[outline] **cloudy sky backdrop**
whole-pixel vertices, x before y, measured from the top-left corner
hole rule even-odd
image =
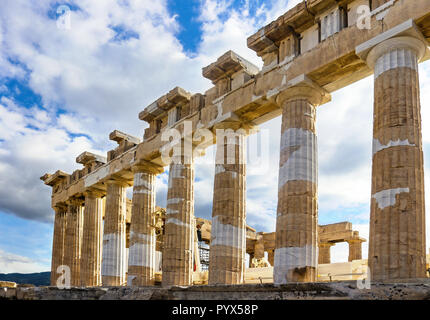
[[[50,271],[53,211],[50,207],[51,188],[44,185],[38,178],[47,172],[52,173],[59,169],[70,173],[79,167],[74,160],[83,150],[104,154],[116,145],[108,139],[108,134],[115,129],[141,137],[147,125],[136,117],[144,107],[177,85],[193,93],[203,92],[211,87],[210,81],[201,77],[201,69],[231,49],[260,67],[263,61],[246,46],[246,38],[299,2],[299,0],[156,0],[84,0],[64,2],[54,1],[2,0],[0,15],[0,273]],[[319,224],[351,221],[362,236],[368,238],[370,198],[373,87],[373,78],[369,77],[332,95],[332,101],[318,109],[317,120],[319,147]],[[279,151],[280,117],[260,126],[270,138],[268,163],[261,169],[261,164],[251,163],[248,168],[247,187],[247,223],[260,231],[275,231]],[[196,167],[195,203],[197,216],[209,218],[211,214],[214,166],[210,161],[215,150],[212,146]],[[430,175],[430,113],[427,108],[430,97],[430,63],[422,63],[420,69],[423,132],[427,183]],[[59,5],[67,5],[71,10],[70,30],[57,27]],[[167,173],[158,176],[157,205],[165,206],[167,187]],[[347,261],[348,251],[347,244],[339,244],[332,248],[333,261]],[[367,244],[363,248],[363,256],[367,257]]]

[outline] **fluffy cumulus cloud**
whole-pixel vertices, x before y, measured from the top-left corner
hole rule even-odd
[[[118,129],[141,137],[146,124],[137,119],[138,112],[158,97],[178,85],[192,92],[203,92],[211,86],[210,82],[201,76],[201,68],[210,63],[227,50],[232,49],[261,66],[261,59],[246,47],[246,38],[260,27],[292,5],[295,1],[272,1],[253,4],[257,13],[251,16],[249,0],[237,7],[232,1],[202,0],[198,18],[201,23],[202,39],[197,52],[192,58],[187,55],[176,35],[180,27],[172,14],[168,12],[166,1],[88,1],[67,2],[69,21],[66,15],[60,16],[59,3],[55,1],[46,1],[42,3],[23,1],[6,1],[0,13],[0,67],[2,76],[0,80],[2,97],[0,108],[0,166],[2,183],[1,194],[0,210],[30,219],[49,221],[53,217],[49,205],[50,188],[42,186],[38,178],[45,172],[53,172],[58,169],[70,172],[79,167],[73,160],[80,153],[87,150],[105,152],[114,146],[107,140],[108,132]],[[206,165],[198,168],[202,178],[197,183],[202,196],[197,212],[207,213],[210,208],[211,179],[205,179],[213,173]],[[13,87],[8,83],[12,79],[24,85],[40,100],[29,106],[14,97]],[[166,187],[161,185],[159,193],[162,198],[165,194]]]
[[[177,36],[181,27],[173,13],[169,12],[166,0],[113,0],[95,1],[91,0],[69,1],[70,28],[58,27],[58,1],[5,0],[0,14],[0,211],[27,219],[51,222],[50,191],[38,178],[46,172],[54,172],[58,169],[70,172],[79,167],[73,160],[84,150],[103,154],[115,145],[107,139],[109,132],[116,129],[141,137],[146,124],[137,119],[138,112],[157,98],[177,85],[191,92],[205,92],[211,85],[210,81],[201,77],[201,68],[216,60],[221,54],[231,49],[261,67],[261,59],[245,45],[247,37],[301,1],[297,0],[201,0],[197,16],[201,29],[201,40],[192,56],[184,48]],[[319,207],[321,221],[333,221],[336,212],[336,221],[348,220],[358,223],[353,227],[366,237],[368,233],[371,161],[373,81],[371,77],[333,94],[333,102],[318,108],[319,168]],[[261,126],[260,138],[266,141],[269,157],[262,163],[257,159],[250,159],[247,180],[247,223],[262,231],[274,231],[276,217],[280,122],[278,118]],[[213,146],[196,166],[196,215],[210,218],[213,183]],[[424,101],[430,101],[430,67],[427,63],[420,66],[423,109],[423,138],[426,157],[430,155],[430,126],[425,126],[430,117]],[[157,204],[164,207],[167,190],[167,173],[158,177]],[[31,93],[32,99],[22,99],[24,88]],[[345,260],[345,249],[341,249],[337,259]],[[426,183],[430,173],[427,160]],[[249,147],[256,143],[249,138]]]
[[[41,264],[37,261],[24,256],[22,256],[0,250],[0,267],[1,273],[25,273],[42,272],[46,271],[50,266],[46,264]]]

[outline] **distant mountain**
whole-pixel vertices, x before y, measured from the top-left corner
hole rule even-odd
[[[36,286],[49,286],[50,284],[50,272],[43,272],[39,273],[34,273],[26,274],[18,273],[0,274],[0,281],[8,281],[15,282],[18,284],[32,284]]]

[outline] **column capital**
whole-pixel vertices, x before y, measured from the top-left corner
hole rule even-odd
[[[81,198],[75,197],[71,198],[70,197],[67,201],[66,199],[66,203],[67,205],[78,206],[82,206],[84,202],[85,201]]]
[[[164,172],[164,167],[160,165],[144,160],[142,160],[137,163],[133,164],[132,168],[131,168],[133,173],[145,173],[156,174],[154,175],[160,174]]]
[[[411,19],[371,39],[356,47],[356,54],[367,63],[369,67],[374,68],[375,65],[378,58],[385,54],[397,49],[410,49],[417,53],[418,62],[419,61],[430,54],[428,47],[427,49],[428,44],[421,32],[417,27],[412,19]]]
[[[420,40],[416,38],[412,37],[398,37],[394,38],[391,38],[380,43],[373,48],[368,54],[366,58],[366,62],[370,68],[374,68],[377,60],[382,56],[394,50],[405,49],[409,49],[415,52],[417,56],[418,61],[422,59],[425,53],[426,49],[426,45]]]
[[[67,204],[63,203],[65,204],[57,204],[53,207],[53,211],[54,210],[56,214],[63,213],[67,211]]]
[[[106,193],[105,191],[99,190],[87,190],[83,193],[85,197],[90,197],[99,198],[103,197]]]
[[[331,242],[321,242],[317,245],[321,248],[327,248],[331,247],[335,245],[335,243]]]
[[[313,106],[318,106],[331,101],[331,97],[330,93],[310,79],[304,74],[303,74],[289,81],[284,87],[279,90],[280,92],[276,98],[276,102],[281,108],[284,103],[292,100],[301,99],[305,99],[309,101]]]
[[[108,185],[116,185],[127,188],[131,186],[128,182],[127,180],[123,179],[112,179],[114,178],[107,180],[106,183]]]
[[[245,121],[238,116],[234,113],[232,112],[228,112],[222,116],[222,120],[214,123],[212,127],[212,131],[216,134],[216,130],[221,129],[227,130],[228,129],[236,130],[243,129],[245,133],[245,134],[249,134],[249,131],[258,128],[257,126],[252,123],[248,122]]]
[[[348,244],[359,243],[367,242],[366,241],[366,239],[362,238],[358,238],[356,239],[349,239],[345,240]]]

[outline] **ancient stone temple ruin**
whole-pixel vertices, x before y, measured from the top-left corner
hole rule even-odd
[[[336,242],[349,242],[349,262],[362,261],[361,245],[364,240],[348,221],[326,226],[318,226],[318,178],[316,108],[332,100],[330,94],[372,74],[374,78],[374,112],[370,232],[368,261],[363,262],[373,280],[393,280],[426,278],[424,181],[418,64],[429,58],[430,22],[430,0],[308,0],[302,2],[248,38],[247,45],[265,62],[261,70],[230,50],[204,69],[202,75],[213,82],[213,87],[202,93],[190,93],[177,86],[139,113],[139,119],[149,124],[142,139],[117,131],[112,132],[108,138],[118,143],[117,148],[108,152],[107,157],[85,152],[75,159],[84,167],[70,174],[60,171],[44,175],[41,179],[52,188],[52,207],[55,211],[51,282],[56,285],[61,265],[70,268],[71,286],[151,286],[160,281],[163,286],[189,286],[194,283],[221,284],[242,284],[258,273],[257,279],[278,283],[323,281],[330,269],[330,249]],[[246,136],[254,134],[258,125],[282,115],[276,230],[272,233],[262,233],[246,225]],[[194,162],[211,144],[216,144],[216,155],[212,217],[211,221],[194,217]],[[166,208],[157,208],[155,198],[156,176],[168,168],[169,178]],[[209,260],[206,271],[202,268],[200,248],[204,243],[209,247]],[[133,186],[132,200],[126,198],[126,188]]]

